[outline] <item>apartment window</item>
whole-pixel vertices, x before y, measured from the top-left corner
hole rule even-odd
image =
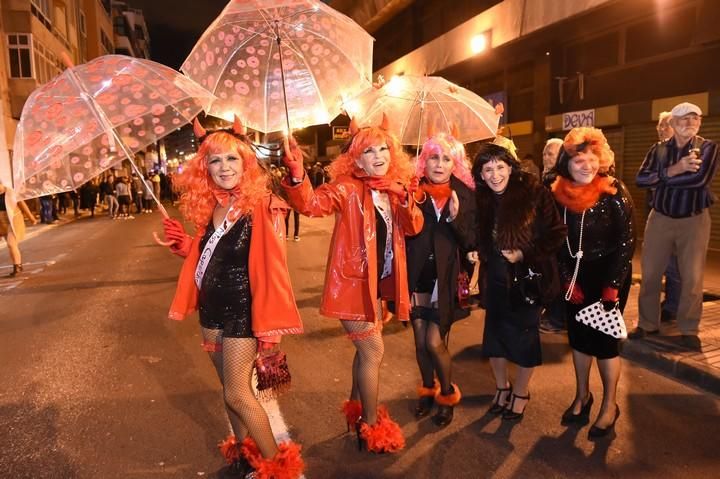
[[[7,34],[8,44],[10,68],[10,76],[13,78],[33,78],[32,72],[31,37],[29,34]]]
[[[118,15],[113,18],[113,25],[114,33],[120,36],[128,36],[126,27],[125,18],[123,15]]]
[[[106,54],[110,54],[112,53],[114,49],[112,43],[106,33],[101,28],[100,33],[101,39],[101,43],[104,49]]]
[[[62,72],[62,65],[59,57],[39,41],[35,40],[33,43],[33,48],[36,72],[35,77],[39,84],[43,84],[46,83]]]
[[[81,9],[79,17],[79,29],[82,36],[85,37],[87,36],[86,18],[84,13]]]
[[[51,17],[52,19],[51,0],[31,0],[31,10],[32,14],[38,18],[48,29],[52,29],[52,24]]]

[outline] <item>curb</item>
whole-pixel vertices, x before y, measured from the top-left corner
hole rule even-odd
[[[712,367],[694,359],[693,356],[718,353],[720,350],[719,346],[709,346],[701,352],[686,351],[681,353],[675,352],[677,347],[666,342],[643,339],[639,340],[628,340],[622,345],[621,356],[638,364],[643,367],[660,372],[679,380],[689,385],[694,386],[716,395],[720,395],[720,369]]]

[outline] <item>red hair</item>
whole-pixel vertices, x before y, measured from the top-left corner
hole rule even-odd
[[[403,150],[397,138],[383,128],[373,126],[360,129],[352,138],[349,148],[335,159],[328,168],[329,174],[333,180],[344,175],[349,175],[360,170],[356,163],[365,149],[371,146],[384,143],[388,146],[390,153],[390,164],[385,178],[392,180],[397,180],[408,184],[414,175],[414,168],[410,162],[410,158]]]
[[[454,165],[452,174],[472,190],[475,190],[475,183],[466,162],[466,153],[463,144],[457,140],[452,135],[445,133],[439,133],[426,140],[422,147],[422,150],[418,158],[416,169],[418,177],[424,177],[427,159],[434,155],[442,156],[446,155],[454,161]]]
[[[589,127],[575,127],[566,136],[563,142],[563,148],[570,158],[574,157],[588,149],[599,158],[599,173],[607,173],[614,164],[614,154],[610,148],[606,138],[600,129]]]
[[[235,199],[233,204],[242,215],[251,214],[253,207],[268,193],[268,178],[257,162],[255,154],[249,145],[232,134],[223,131],[209,134],[202,143],[196,156],[186,164],[182,173],[177,177],[176,182],[182,192],[180,210],[183,216],[198,228],[204,228],[210,221],[217,202],[212,190],[219,189],[208,174],[207,160],[210,155],[234,150],[242,160],[243,171],[239,186],[240,194]]]

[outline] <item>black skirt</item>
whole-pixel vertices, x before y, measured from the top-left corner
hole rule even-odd
[[[606,257],[591,261],[582,260],[579,271],[577,281],[584,295],[584,303],[579,305],[566,302],[566,307],[569,344],[573,349],[585,354],[601,359],[609,359],[619,356],[620,340],[596,330],[576,320],[575,317],[580,310],[600,300],[602,296],[602,291],[607,273],[607,266],[612,259]],[[623,311],[628,298],[632,275],[630,270],[619,292],[620,310]]]
[[[522,367],[535,367],[542,363],[541,343],[538,329],[541,307],[529,305],[523,302],[511,301],[509,270],[509,264],[498,252],[489,257],[485,269],[486,279],[484,294],[486,310],[483,340],[483,355],[490,358],[495,357],[504,358]]]

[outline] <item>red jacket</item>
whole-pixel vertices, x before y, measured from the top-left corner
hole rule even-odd
[[[253,209],[248,269],[252,301],[251,306],[252,329],[255,337],[274,341],[276,336],[303,333],[303,328],[293,293],[286,261],[285,243],[282,238],[283,215],[288,208],[286,203],[269,194]],[[197,308],[198,289],[193,278],[200,254],[199,244],[205,230],[198,230],[193,240],[189,255],[185,259],[180,274],[176,291],[169,314],[170,319],[181,320]]]
[[[320,310],[323,315],[344,320],[362,320],[372,322],[377,320],[378,277],[377,264],[376,226],[372,196],[369,188],[365,182],[355,176],[343,176],[331,183],[322,185],[314,191],[306,174],[304,181],[297,185],[282,184],[294,209],[307,216],[326,216],[335,213],[336,219],[327,265],[324,289]],[[397,318],[403,321],[409,320],[410,301],[406,267],[405,236],[417,235],[422,229],[424,216],[412,200],[403,206],[394,195],[390,194],[393,222],[392,240],[393,254],[393,271],[390,277],[388,292],[384,291],[383,297],[395,301]]]

